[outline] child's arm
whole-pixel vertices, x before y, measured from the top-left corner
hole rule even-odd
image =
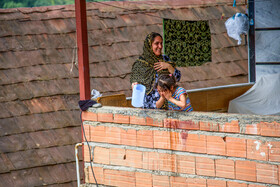
[[[182,109],[185,109],[186,107],[186,98],[185,94],[181,94],[179,98],[179,100],[177,100],[170,95],[169,98],[167,95],[166,98],[167,100],[178,106]]]
[[[165,99],[162,95],[160,98],[156,103],[156,108],[161,108],[165,102]]]

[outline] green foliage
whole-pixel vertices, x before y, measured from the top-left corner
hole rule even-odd
[[[12,8],[27,7],[31,7],[48,6],[61,5],[65,5],[74,4],[75,2],[75,0],[0,0],[0,8]],[[86,2],[97,2],[108,1],[108,0],[86,0]],[[125,1],[123,0],[109,0],[111,1]]]
[[[35,7],[44,6],[50,6],[59,5],[63,5],[74,4],[74,0],[51,0],[45,1],[47,0],[36,0],[33,6]]]
[[[11,1],[10,2],[6,2],[5,5],[4,3],[2,8],[6,9],[11,8],[19,7],[23,7],[26,6],[22,3],[19,3]]]

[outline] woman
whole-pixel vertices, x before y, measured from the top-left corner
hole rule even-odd
[[[165,55],[161,54],[163,46],[163,40],[161,35],[157,33],[151,32],[153,33],[148,34],[144,42],[143,53],[135,62],[132,67],[132,71],[130,81],[132,84],[132,89],[135,84],[143,84],[146,88],[146,96],[144,102],[144,108],[155,109],[156,107],[156,102],[160,97],[160,96],[156,89],[153,89],[155,83],[160,75],[165,74],[172,74],[175,76],[177,83],[180,79],[181,75],[180,71],[175,68],[175,63],[171,62],[169,58]]]

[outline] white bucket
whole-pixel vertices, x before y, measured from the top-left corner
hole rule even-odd
[[[145,86],[140,84],[136,84],[133,88],[132,97],[132,106],[137,107],[143,107],[145,94],[146,87]]]

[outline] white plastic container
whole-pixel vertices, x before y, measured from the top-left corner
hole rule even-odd
[[[133,88],[132,97],[132,106],[137,107],[143,107],[144,103],[145,93],[146,87],[144,85],[140,84],[136,84]]]

